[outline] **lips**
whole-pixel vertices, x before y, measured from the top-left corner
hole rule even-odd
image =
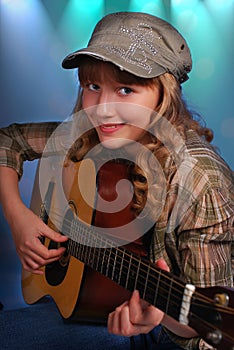
[[[113,133],[121,129],[125,124],[123,123],[121,124],[103,124],[99,126],[100,131],[103,133]]]

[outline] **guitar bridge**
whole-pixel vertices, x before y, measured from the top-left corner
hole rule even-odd
[[[191,299],[195,290],[195,286],[191,284],[186,284],[182,300],[181,308],[179,318],[179,322],[184,325],[188,325],[189,322],[188,317],[190,309],[191,301]]]

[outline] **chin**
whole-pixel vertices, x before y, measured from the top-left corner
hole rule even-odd
[[[103,147],[107,148],[108,149],[118,149],[123,147],[126,146],[132,142],[132,140],[126,139],[112,139],[108,140],[102,140],[100,141]]]

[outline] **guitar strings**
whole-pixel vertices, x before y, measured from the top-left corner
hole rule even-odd
[[[129,261],[125,258],[131,258],[132,260],[132,266],[138,268],[139,265],[134,265],[134,262],[138,260],[133,254],[128,251],[124,249],[124,253],[125,257],[122,262],[128,264],[122,267],[127,268],[129,271]],[[168,286],[170,286],[171,285],[166,282],[168,281],[161,281],[161,291],[167,293],[162,295],[161,294],[161,298],[166,300],[167,301],[168,299],[166,295],[168,294]],[[109,248],[102,248],[105,252],[109,249],[113,248],[113,241],[110,241],[110,243],[105,239],[99,235],[98,235],[100,242],[102,242],[106,244],[109,243]],[[63,221],[63,228],[70,230],[71,222],[72,221],[65,218]],[[145,274],[143,275],[139,273],[138,278],[140,277],[143,281],[139,280],[138,286],[141,285],[141,287],[145,287]],[[50,213],[54,215],[53,217],[56,221],[55,217],[57,214],[58,219],[57,223],[61,223],[62,216],[55,212],[50,211],[52,212]],[[71,238],[69,239],[76,244],[80,244],[80,248],[84,250],[84,245],[86,243],[87,246],[87,240],[84,244],[83,244],[79,243]],[[101,248],[95,249],[95,255],[101,254],[102,255],[104,254],[101,249]],[[91,228],[79,221],[78,220],[79,226],[81,226],[85,229],[89,229]],[[162,277],[169,278],[164,273],[160,269],[160,275],[161,273]],[[150,290],[155,296],[155,289],[151,287],[147,289]],[[150,277],[155,279],[158,277],[154,275],[156,274],[150,274]],[[120,251],[120,248],[115,248],[115,249],[119,254],[119,252],[123,253],[123,250]],[[181,303],[181,298],[175,296],[176,301],[180,301]],[[141,264],[142,262],[143,266],[148,267],[149,264],[143,263],[141,259]],[[151,284],[156,288],[157,288],[157,281],[154,285],[153,281]],[[110,255],[110,260],[114,261],[113,257],[111,256]],[[180,290],[176,290],[181,294],[181,297],[183,295]],[[174,305],[178,305],[178,302],[175,302]],[[91,239],[89,234],[87,239]],[[164,287],[162,286],[162,282],[166,286]],[[86,253],[88,250],[86,247],[85,249]],[[156,268],[154,268],[154,269],[156,273]],[[182,283],[180,286],[183,287]],[[152,266],[149,267],[152,269]],[[141,272],[141,269],[138,271]],[[95,236],[97,236],[96,233]]]
[[[117,247],[115,250],[122,253],[134,261],[139,261],[140,259],[142,265],[148,268],[149,264],[150,268],[153,272],[159,273],[166,279],[171,280],[163,271],[156,268],[156,267],[148,263],[148,264],[141,259],[134,256],[134,254],[125,249]],[[233,314],[233,309],[227,306],[223,307],[223,306],[218,304],[214,306],[216,306],[216,310],[219,310],[229,314]],[[210,303],[214,301],[206,296],[196,291],[197,300],[201,302],[206,301]],[[168,286],[171,287],[171,282],[169,283],[163,280],[161,282],[166,286],[160,289],[168,293]],[[66,223],[66,226],[70,232],[71,221],[66,218],[62,221]],[[194,305],[201,307],[206,310],[212,308],[208,305],[202,305],[194,303]],[[90,228],[87,224],[85,225],[81,221],[77,219],[76,222],[78,221],[78,226],[87,226],[87,228],[90,232]],[[174,295],[174,301],[172,301],[175,305],[179,305],[175,301],[182,301],[177,295]],[[172,281],[183,289],[185,285],[176,280]],[[63,217],[58,213],[50,211],[60,219]],[[104,243],[107,243],[105,238],[104,240],[99,234],[99,240]],[[149,275],[155,279],[157,279],[157,275],[150,273]],[[182,295],[181,290],[175,288],[173,289]],[[108,248],[102,248],[106,250],[109,249],[113,249],[113,244]],[[139,275],[144,281],[146,275]],[[71,239],[71,241],[82,246],[83,245]],[[150,286],[151,291],[155,294],[155,290]],[[130,262],[126,259],[122,260],[128,264]],[[96,248],[94,248],[96,254],[96,250],[100,251],[101,248]],[[146,285],[139,281],[144,288]],[[132,266],[138,268],[138,264]],[[113,262],[114,260],[110,255],[109,259],[112,259]],[[168,298],[165,296],[160,296],[166,299]],[[154,286],[157,287],[157,281]],[[141,272],[141,269],[138,270]]]

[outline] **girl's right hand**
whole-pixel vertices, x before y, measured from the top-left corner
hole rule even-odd
[[[56,242],[61,243],[67,241],[68,238],[54,231],[49,227],[37,216],[29,209],[24,204],[20,196],[18,185],[18,175],[14,169],[3,166],[0,166],[0,200],[4,214],[9,225],[12,233],[16,248],[18,254],[24,269],[37,274],[43,274],[43,272],[40,268],[45,265],[59,259],[65,251],[65,247],[58,247],[58,249],[49,249],[43,245],[40,239],[46,237]]]
[[[46,237],[58,243],[60,243],[67,241],[68,237],[54,231],[48,226],[36,215],[22,203],[21,203],[14,212],[14,216],[9,219],[8,220],[18,254],[23,268],[26,270],[36,274],[43,274],[43,272],[40,268],[45,265],[53,262],[59,259],[65,251],[65,247],[59,246],[59,244],[57,249],[49,249],[41,243],[41,238]]]

